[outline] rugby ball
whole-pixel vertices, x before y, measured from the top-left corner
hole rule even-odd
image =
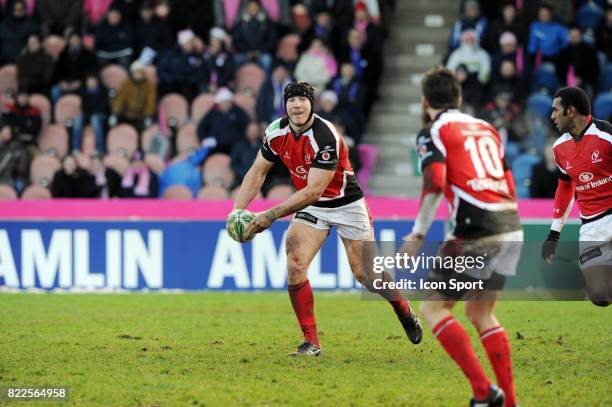
[[[254,219],[255,215],[251,212],[245,209],[236,209],[230,213],[227,219],[226,224],[226,229],[230,237],[234,240],[241,243],[251,240],[254,236],[250,236],[247,240],[243,235],[246,225],[250,223]]]

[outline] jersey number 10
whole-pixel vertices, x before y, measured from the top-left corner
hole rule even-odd
[[[490,137],[482,136],[484,137],[467,137],[464,144],[466,151],[468,151],[478,178],[487,178],[487,175],[492,178],[502,178],[504,175],[504,169],[499,152],[499,148],[496,142]]]

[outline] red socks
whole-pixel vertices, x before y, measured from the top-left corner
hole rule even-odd
[[[409,315],[411,311],[410,307],[408,303],[405,299],[402,298],[401,300],[396,300],[398,301],[393,300],[389,301],[394,310],[394,311],[399,319],[401,319]]]
[[[470,341],[468,334],[458,321],[455,320],[452,316],[448,316],[438,323],[433,329],[433,333],[446,351],[463,371],[472,386],[474,397],[477,399],[485,399],[489,393],[491,383],[480,363]]]
[[[499,385],[506,394],[506,407],[514,406],[517,402],[516,397],[513,379],[512,363],[509,339],[503,327],[497,326],[486,330],[481,333],[480,337],[482,344],[486,351]]]
[[[314,301],[312,289],[308,279],[306,279],[297,285],[288,285],[288,292],[296,316],[300,325],[305,340],[317,346],[321,346],[319,344],[315,318],[314,313]]]

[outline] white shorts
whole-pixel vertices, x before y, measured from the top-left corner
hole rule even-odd
[[[373,229],[370,214],[363,197],[359,200],[343,206],[334,208],[326,208],[313,206],[309,206],[299,211],[293,216],[292,223],[301,223],[319,230],[328,230],[333,226],[335,226],[340,236],[347,239],[354,240],[370,240],[373,235]]]
[[[579,239],[580,253],[579,259],[581,269],[584,269],[596,266],[608,266],[612,267],[612,215],[608,215],[600,219],[583,225],[580,227],[580,235]]]

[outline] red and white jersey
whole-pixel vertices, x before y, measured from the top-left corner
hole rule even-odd
[[[445,196],[450,206],[456,224],[455,235],[489,235],[514,230],[520,227],[516,213],[517,203],[506,177],[507,165],[505,161],[502,141],[495,127],[483,120],[478,119],[454,109],[449,109],[439,115],[426,127],[420,132],[417,140],[422,169],[434,162],[441,162],[446,164]]]
[[[272,162],[281,162],[288,168],[295,190],[300,190],[306,187],[308,175],[310,168],[317,168],[335,171],[335,175],[319,200],[314,206],[325,207],[339,207],[363,198],[363,193],[357,181],[348,157],[348,146],[333,124],[315,114],[312,126],[301,134],[295,134],[291,128],[287,117],[281,118],[271,123],[266,130],[261,152],[264,158]]]
[[[591,119],[582,134],[576,138],[567,133],[558,138],[553,147],[554,158],[560,172],[559,177],[566,181],[570,181],[574,184],[576,198],[582,218],[586,220],[594,218],[612,210],[612,127],[609,122]],[[555,209],[554,218],[561,218],[563,210]]]

